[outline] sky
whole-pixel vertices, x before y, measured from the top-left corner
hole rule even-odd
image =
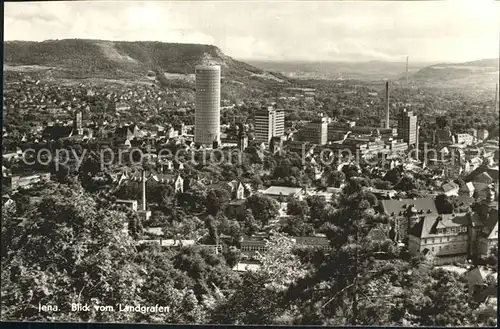
[[[77,38],[122,41],[152,41],[211,44],[219,47],[225,54],[238,59],[268,60],[335,61],[366,61],[370,60],[403,61],[407,55],[411,61],[426,62],[457,62],[498,57],[500,41],[500,1],[483,0],[403,1],[274,1],[136,1],[20,2],[6,2],[4,6],[4,40],[39,40]]]

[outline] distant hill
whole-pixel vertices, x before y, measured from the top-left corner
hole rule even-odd
[[[459,86],[472,85],[480,87],[485,87],[489,88],[497,83],[499,79],[499,58],[495,59],[485,59],[461,63],[442,63],[429,66],[421,69],[410,76],[411,80],[418,83],[429,84],[438,84],[448,86]]]
[[[122,42],[98,40],[76,39],[66,39],[64,40],[50,40],[41,42],[11,41],[4,42],[4,69],[17,70],[21,67],[44,70],[53,78],[109,78],[113,79],[145,77],[153,72],[165,74],[168,78],[192,75],[195,70],[195,66],[201,64],[216,64],[221,65],[224,77],[229,79],[250,78],[276,81],[280,81],[285,77],[268,73],[263,70],[227,56],[217,47],[210,45],[151,42]]]
[[[387,79],[396,79],[406,72],[406,62],[365,61],[359,62],[338,62],[334,61],[330,62],[280,61],[256,61],[248,60],[247,62],[261,69],[277,72],[289,77],[300,78],[341,79],[349,79],[371,81]],[[409,68],[409,74],[415,72],[429,64],[417,63],[410,63]]]

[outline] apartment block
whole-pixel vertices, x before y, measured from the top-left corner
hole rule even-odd
[[[259,110],[255,115],[254,120],[254,130],[255,142],[259,144],[263,143],[268,146],[272,137],[276,137],[283,136],[285,131],[285,126],[284,111],[280,109],[276,109],[271,106],[264,109]]]

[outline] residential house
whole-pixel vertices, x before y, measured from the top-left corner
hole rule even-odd
[[[481,231],[478,235],[478,239],[477,250],[479,256],[488,256],[491,252],[492,247],[498,246],[498,209],[492,208],[488,214],[486,219],[484,221],[484,225]]]
[[[330,245],[329,241],[326,237],[322,236],[308,236],[306,237],[294,237],[293,240],[298,246],[299,247],[304,247],[309,248],[313,247],[316,248],[320,248],[326,251],[329,251],[333,249]]]
[[[17,146],[16,151],[12,152],[4,153],[2,155],[3,160],[7,162],[9,162],[13,160],[19,159],[23,154],[22,150],[18,147]]]
[[[465,196],[472,197],[474,194],[475,189],[473,184],[472,182],[468,182],[461,186],[458,192],[458,195],[461,196]]]
[[[371,228],[368,232],[366,236],[367,239],[371,241],[378,241],[382,242],[391,238],[392,236],[392,238],[396,237],[394,235],[396,234],[391,234],[390,227],[389,229],[388,225],[384,225],[380,224]]]
[[[484,171],[474,176],[471,180],[473,182],[483,183],[486,184],[490,184],[493,182],[493,178],[490,176],[488,172]]]
[[[498,276],[497,273],[483,266],[474,266],[465,273],[465,277],[468,283],[468,291],[471,296],[475,302],[480,303],[488,302],[489,298],[497,298],[497,280]]]
[[[452,181],[446,183],[441,186],[441,192],[446,195],[449,196],[458,196],[459,190],[460,190],[459,185]]]
[[[240,243],[240,248],[241,252],[247,255],[253,255],[257,252],[263,252],[267,251],[267,241],[264,239],[260,237],[243,237],[242,241]]]
[[[176,247],[180,248],[186,246],[192,246],[196,244],[195,240],[191,240],[171,239],[157,239],[155,240],[141,240],[137,241],[137,244],[141,245],[142,244],[157,244],[161,246],[162,247]]]
[[[488,130],[484,129],[479,129],[477,132],[477,138],[480,140],[484,140],[488,138],[489,134]]]
[[[254,260],[243,260],[239,262],[232,268],[233,271],[242,272],[253,271],[257,271],[260,269],[261,265],[260,261]]]
[[[15,191],[21,188],[25,189],[30,188],[35,184],[46,182],[50,180],[51,174],[47,172],[42,173],[34,173],[26,175],[15,175],[3,177],[3,182],[7,189],[11,191]]]
[[[389,200],[382,200],[380,201],[382,213],[386,215],[395,223],[396,237],[397,240],[401,240],[406,237],[411,226],[418,221],[418,219],[424,215],[428,215],[433,214],[437,215],[438,213],[435,202],[432,198],[417,198],[413,199],[405,199],[397,200],[393,199]]]
[[[137,211],[138,209],[138,204],[137,200],[125,200],[117,199],[116,202],[117,205],[123,205],[130,209],[134,211]]]
[[[153,174],[146,178],[147,181],[151,180],[157,183],[162,184],[170,184],[174,189],[174,193],[183,193],[184,189],[184,180],[179,174],[167,173],[160,173],[158,174]],[[138,172],[130,174],[126,173],[123,173],[119,180],[119,184],[137,184],[142,182],[142,173]]]
[[[181,176],[180,174],[174,175],[176,174],[168,174],[162,173],[164,174],[160,174],[152,175],[151,178],[156,182],[162,184],[172,184],[174,189],[174,193],[183,193],[184,191],[184,180]]]
[[[455,142],[458,144],[470,145],[473,144],[474,140],[474,136],[471,135],[466,133],[457,133],[459,134],[455,134]]]
[[[238,180],[234,180],[229,182],[222,182],[214,184],[210,184],[208,187],[210,189],[223,189],[228,191],[231,195],[231,199],[226,209],[226,215],[231,218],[236,218],[244,214],[246,208],[245,205],[245,201],[248,196],[252,194],[252,189],[250,185],[242,182]]]
[[[277,200],[279,201],[283,200],[283,201],[290,197],[297,198],[301,199],[304,195],[304,188],[294,187],[276,186],[272,186],[267,189],[263,191],[262,190],[262,194]]]
[[[453,136],[449,127],[446,127],[442,129],[436,129],[433,134],[433,140],[434,144],[439,145],[449,145],[454,143]]]
[[[421,217],[417,223],[411,228],[408,237],[408,248],[410,253],[414,255],[422,254],[426,254],[431,256],[433,264],[438,265],[451,263],[457,261],[464,261],[468,259],[471,241],[469,233],[469,227],[471,220],[471,213],[463,213],[461,214],[440,214],[442,215],[429,214]]]

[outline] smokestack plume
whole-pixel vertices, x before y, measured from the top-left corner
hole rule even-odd
[[[386,121],[385,128],[389,129],[390,127],[390,121],[389,104],[389,83],[387,80],[386,85],[385,93],[386,103]]]
[[[145,170],[143,170],[142,173],[142,210],[145,211],[146,211],[146,181]]]

